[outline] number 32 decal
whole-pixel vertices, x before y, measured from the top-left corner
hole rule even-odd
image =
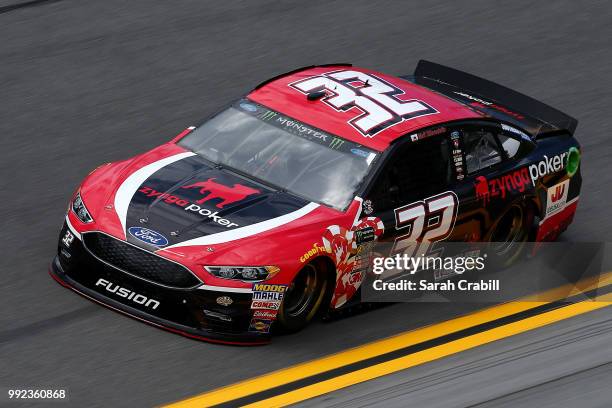
[[[362,112],[348,122],[354,128],[366,137],[373,137],[378,133],[398,123],[421,116],[439,113],[437,110],[420,100],[412,99],[400,89],[378,77],[358,71],[346,70],[341,70],[307,78],[288,85],[303,93],[307,94],[314,91],[327,90],[328,95],[321,101],[337,111],[348,111],[354,108]]]
[[[457,196],[450,191],[394,209],[396,230],[406,232],[395,240],[393,253],[404,253],[409,256],[426,255],[432,243],[446,239],[451,233],[454,226],[457,214],[458,202]]]

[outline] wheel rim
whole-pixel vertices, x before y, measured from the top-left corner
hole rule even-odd
[[[283,303],[285,313],[290,316],[299,316],[304,313],[316,299],[317,295],[317,290],[319,279],[317,271],[315,267],[311,265],[308,265],[302,269],[291,284],[288,290]]]
[[[491,238],[493,250],[499,255],[506,255],[517,249],[524,240],[525,234],[523,225],[524,221],[523,209],[518,205],[513,205],[509,211],[502,217],[496,226]]]

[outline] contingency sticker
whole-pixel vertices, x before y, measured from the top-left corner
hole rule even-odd
[[[249,328],[249,332],[269,333],[273,322],[276,318],[283,299],[288,286],[286,285],[255,283],[253,286],[253,292],[251,306],[253,313]]]
[[[557,184],[552,187],[547,189],[547,196],[546,217],[547,217],[565,208],[567,201],[569,186],[569,180],[565,180],[562,182]]]

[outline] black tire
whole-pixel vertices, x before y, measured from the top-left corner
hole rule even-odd
[[[330,283],[328,279],[327,268],[326,263],[315,261],[304,266],[298,273],[289,287],[286,293],[280,309],[278,313],[277,321],[282,331],[287,332],[296,332],[304,328],[318,313],[324,301]]]
[[[521,203],[514,203],[494,224],[491,228],[486,240],[489,244],[487,253],[495,266],[502,267],[506,267],[511,265],[521,258],[524,254],[533,221],[533,211],[529,206],[525,206]]]

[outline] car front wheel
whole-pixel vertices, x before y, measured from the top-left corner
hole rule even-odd
[[[328,283],[325,266],[323,262],[313,262],[303,267],[298,273],[287,290],[278,314],[278,323],[284,331],[291,332],[299,331],[311,321],[320,309],[326,294]]]

